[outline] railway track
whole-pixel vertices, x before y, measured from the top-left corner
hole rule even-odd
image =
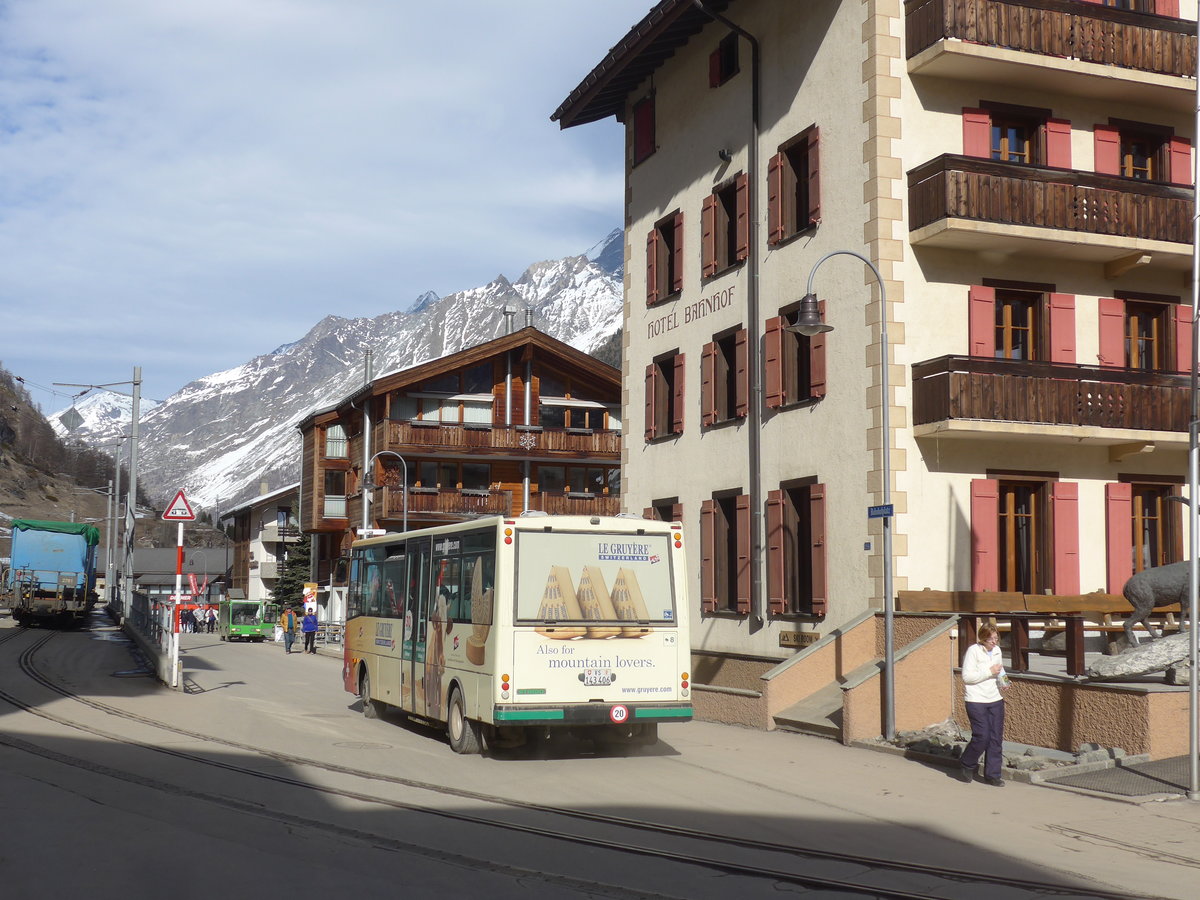
[[[0,687],[0,700],[33,715],[86,734],[221,771],[223,775],[313,791],[346,800],[449,820],[466,827],[502,830],[530,838],[701,869],[783,889],[820,892],[830,895],[928,900],[983,895],[999,898],[1096,898],[1102,900],[1153,900],[1147,896],[1080,886],[1054,886],[1025,879],[971,873],[858,853],[846,853],[707,832],[649,821],[530,802],[288,754],[156,720],[77,693],[55,682],[37,667],[37,656],[58,634],[16,630],[0,635],[0,649],[23,634],[38,634],[17,651],[17,669],[29,682],[106,716],[259,759],[266,759],[295,771],[315,770],[363,784],[363,790],[318,784],[311,780],[220,760],[194,752],[129,738],[116,732],[43,709]],[[512,867],[510,871],[494,860],[455,853],[417,841],[363,831],[285,812],[272,812],[232,796],[201,791],[49,751],[21,739],[0,734],[0,743],[72,766],[159,790],[401,851],[520,877],[548,878],[579,888],[597,889],[589,882]],[[384,785],[431,795],[430,803],[381,797],[375,789]],[[612,885],[604,887],[611,897],[673,897]],[[467,801],[485,808],[487,813],[466,812],[433,805],[446,799]],[[529,821],[516,822],[504,817],[513,813],[529,814]]]

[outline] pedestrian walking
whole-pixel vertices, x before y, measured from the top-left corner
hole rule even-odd
[[[302,619],[301,626],[303,636],[305,653],[316,653],[315,646],[315,637],[318,627],[317,617],[315,611],[307,611]]]
[[[217,614],[215,609],[210,606],[207,613],[207,633],[213,633],[217,623]]]
[[[986,624],[978,629],[978,642],[966,650],[962,665],[966,711],[971,725],[972,737],[961,757],[961,769],[957,774],[961,781],[971,783],[981,757],[986,754],[983,781],[990,786],[1003,787],[1005,783],[1002,777],[1003,754],[1002,750],[1005,709],[1002,690],[1009,682],[1003,666],[998,631],[994,625]]]
[[[280,615],[279,624],[282,629],[285,647],[285,653],[291,653],[296,634],[298,622],[294,609],[288,608]]]

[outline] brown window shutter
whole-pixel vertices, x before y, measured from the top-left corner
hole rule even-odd
[[[709,59],[709,84],[710,88],[715,88],[720,86],[721,82],[721,56],[720,47],[711,53]]]
[[[701,245],[702,253],[702,273],[705,278],[717,273],[718,267],[716,245],[716,219],[717,199],[716,195],[709,195],[703,200],[701,221],[702,241]]]
[[[645,440],[649,441],[657,437],[656,409],[657,377],[657,366],[652,363],[646,367],[645,380]]]
[[[704,345],[702,350],[701,371],[701,424],[706,427],[712,425],[717,419],[714,384],[716,364],[717,345],[714,341]]]
[[[715,559],[715,523],[717,503],[713,500],[706,500],[701,502],[700,531],[700,589],[702,612],[707,613],[715,612],[717,608]]]
[[[685,354],[679,353],[674,359],[674,392],[671,429],[674,434],[682,433],[684,429],[685,365]]]
[[[648,234],[647,241],[646,285],[647,293],[647,305],[653,305],[660,299],[658,288],[658,252],[659,236],[656,228],[652,228]]]
[[[642,516],[646,519],[655,520],[660,519],[654,507],[648,507],[643,510]]]
[[[819,128],[814,125],[808,136],[808,151],[807,158],[808,170],[807,174],[808,184],[808,223],[813,224],[819,224],[821,220],[820,199],[819,158]]]
[[[743,261],[749,256],[750,248],[749,190],[749,183],[747,175],[743,173],[737,176],[735,181],[736,230],[737,245],[735,254],[737,262]]]
[[[774,317],[766,321],[764,340],[766,407],[774,409],[784,405],[785,399],[783,384],[783,328],[787,321],[782,317]]]
[[[684,221],[682,211],[674,215],[674,276],[670,291],[677,292],[683,289],[683,271]]]
[[[735,416],[740,417],[747,417],[749,410],[748,346],[748,330],[740,329],[735,336],[735,346],[734,350],[735,362]]]
[[[672,505],[671,510],[671,522],[682,522],[683,514],[683,507],[682,503],[677,503]]]
[[[811,559],[812,587],[812,615],[823,616],[827,614],[828,596],[826,552],[826,487],[823,483],[810,486],[810,524],[812,539]]]
[[[809,377],[810,389],[809,393],[811,398],[823,398],[826,394],[826,357],[827,333],[821,333],[810,338],[810,368]],[[825,300],[820,300],[817,305],[823,322],[825,318]]]
[[[736,596],[737,614],[747,615],[751,612],[751,571],[752,563],[751,554],[752,544],[750,498],[744,494],[735,498],[737,564],[736,577],[737,598]]]
[[[784,527],[784,492],[780,490],[768,491],[766,504],[767,550],[767,590],[769,615],[780,615],[786,613],[786,599],[784,595],[785,576]]]
[[[780,242],[784,236],[783,207],[783,179],[784,157],[783,153],[778,153],[769,160],[768,171],[768,243],[774,244]]]

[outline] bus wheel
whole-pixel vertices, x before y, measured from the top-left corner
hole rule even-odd
[[[370,679],[369,672],[364,668],[360,684],[360,692],[362,699],[362,708],[364,716],[369,719],[377,719],[381,716],[382,705],[377,701],[370,698]]]
[[[465,716],[465,705],[461,690],[456,687],[451,695],[448,714],[447,731],[451,747],[457,754],[475,754],[481,752],[480,725]]]

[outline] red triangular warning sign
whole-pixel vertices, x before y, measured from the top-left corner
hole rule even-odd
[[[162,520],[175,521],[193,521],[196,517],[182,489],[177,492],[177,493],[172,501],[162,515]]]

